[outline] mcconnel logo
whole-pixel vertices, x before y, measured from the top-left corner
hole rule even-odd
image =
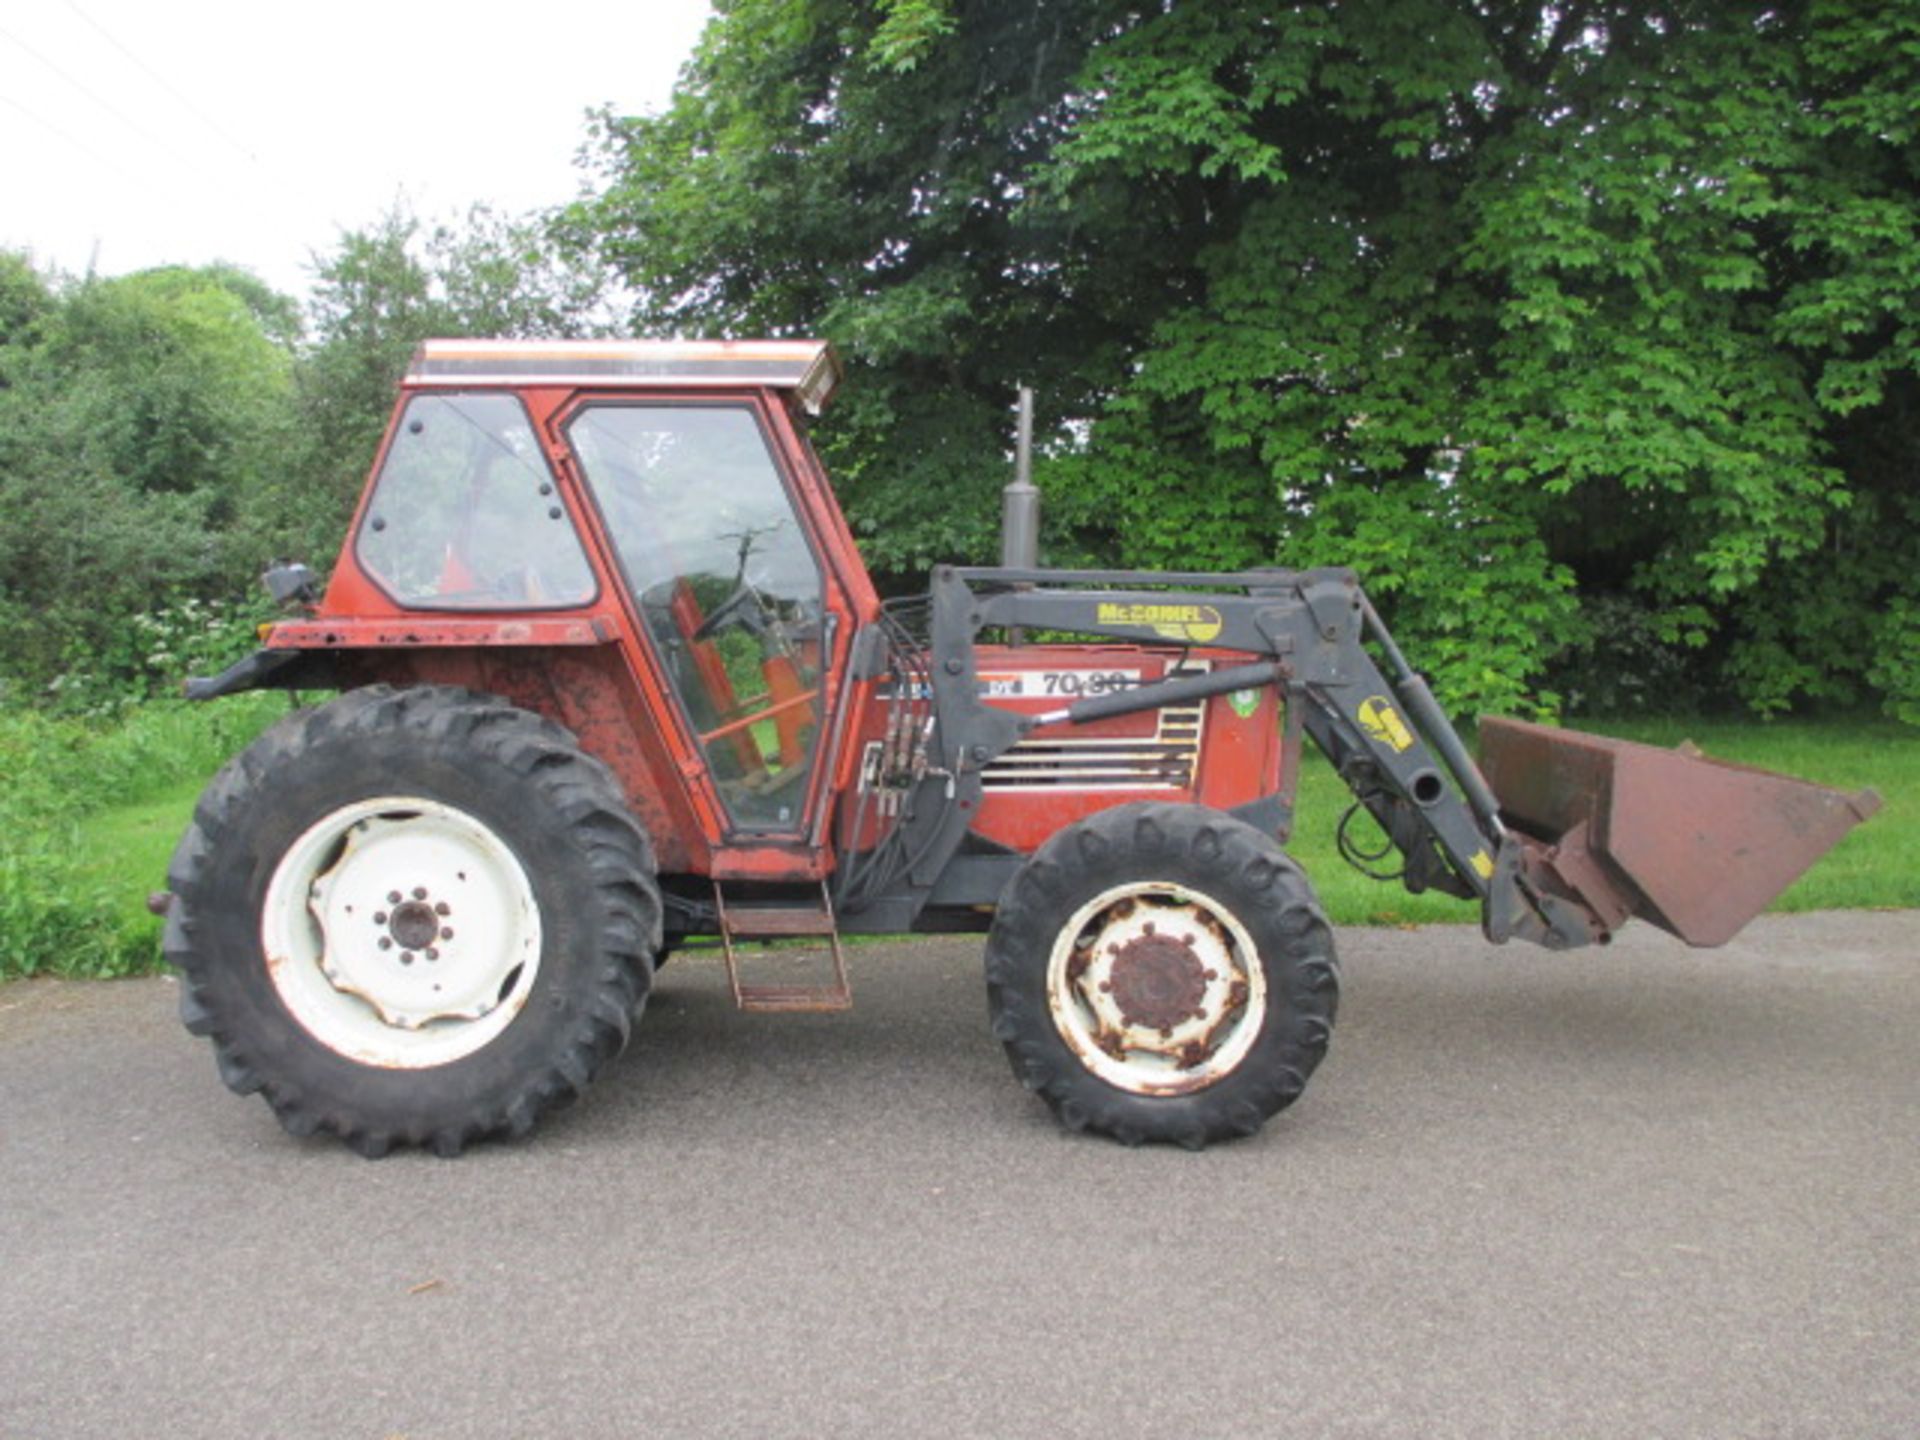
[[[1220,635],[1223,624],[1220,612],[1212,606],[1192,604],[1157,604],[1104,602],[1098,605],[1097,622],[1103,625],[1120,625],[1147,629],[1164,638],[1190,643],[1208,643]]]

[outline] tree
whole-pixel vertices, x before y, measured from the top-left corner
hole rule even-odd
[[[47,280],[35,269],[25,255],[0,251],[0,388],[10,383],[9,371],[37,340],[39,326],[54,308],[54,299]]]
[[[848,403],[819,432],[872,563],[899,576],[950,555],[986,556],[1015,380],[1038,383],[1049,440],[1040,473],[1055,556],[1154,564],[1354,563],[1455,705],[1553,705],[1549,665],[1575,684],[1608,616],[1624,614],[1659,646],[1699,649],[1699,668],[1759,709],[1875,689],[1895,705],[1920,706],[1918,517],[1884,461],[1913,438],[1918,14],[1902,4],[1452,4],[1434,0],[1254,7],[1227,3],[737,0],[713,22],[665,115],[599,119],[602,185],[571,217],[636,289],[642,328],[720,334],[826,332],[854,361]],[[1897,559],[1857,564],[1864,534]]]
[[[132,615],[175,599],[229,594],[250,576],[237,524],[256,509],[285,442],[289,417],[291,352],[264,332],[252,306],[273,299],[257,282],[238,287],[232,270],[157,269],[119,278],[56,282],[15,261],[0,271],[6,330],[0,348],[0,669],[38,687],[80,650],[98,654],[116,645]]]
[[[371,462],[391,409],[395,386],[419,342],[438,337],[555,338],[605,333],[613,326],[606,299],[610,282],[591,256],[566,248],[553,235],[546,215],[506,216],[476,205],[460,225],[440,224],[430,229],[404,208],[392,209],[365,228],[344,232],[330,253],[314,256],[315,285],[309,301],[315,339],[297,369],[306,449],[300,467],[322,497],[303,506],[306,552],[317,557],[338,543],[341,526]]]

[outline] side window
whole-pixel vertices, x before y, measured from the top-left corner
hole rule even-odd
[[[415,396],[408,404],[383,465],[355,544],[358,561],[400,604],[425,608],[480,609],[562,608],[587,603],[595,594],[594,578],[576,532],[555,495],[553,481],[525,411],[516,398],[503,394],[433,393]]]
[[[602,513],[640,616],[702,744],[709,770],[736,826],[773,832],[798,826],[820,727],[824,628],[823,577],[753,412],[740,406],[601,404],[582,410],[567,432]]]

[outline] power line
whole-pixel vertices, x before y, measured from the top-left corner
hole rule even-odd
[[[214,134],[255,166],[261,163],[258,157],[232,136],[162,74],[150,66],[137,54],[71,0],[67,0],[67,8],[87,24],[137,68],[170,95]]]
[[[0,36],[45,66],[77,91],[111,115],[145,141],[185,166],[209,179],[214,178],[187,157],[147,133],[143,126],[70,73],[65,68],[7,29],[0,27]]]
[[[124,177],[145,188],[150,188],[150,181],[110,157],[101,154],[86,144],[7,95],[0,93],[0,103],[4,103],[91,159],[114,170]]]

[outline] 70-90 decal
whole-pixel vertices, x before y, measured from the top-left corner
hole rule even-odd
[[[1103,695],[1136,687],[1143,682],[1140,670],[1110,669],[1066,669],[982,674],[978,677],[981,696],[990,699],[1082,698]]]
[[[1098,668],[1090,667],[1006,672],[981,672],[976,678],[978,692],[982,699],[1000,700],[1082,699],[1132,689],[1150,682],[1138,668]],[[1153,678],[1157,680],[1202,673],[1210,667],[1201,660]],[[928,692],[924,684],[914,687],[914,699],[926,699]],[[882,689],[882,696],[893,693],[891,683]]]

